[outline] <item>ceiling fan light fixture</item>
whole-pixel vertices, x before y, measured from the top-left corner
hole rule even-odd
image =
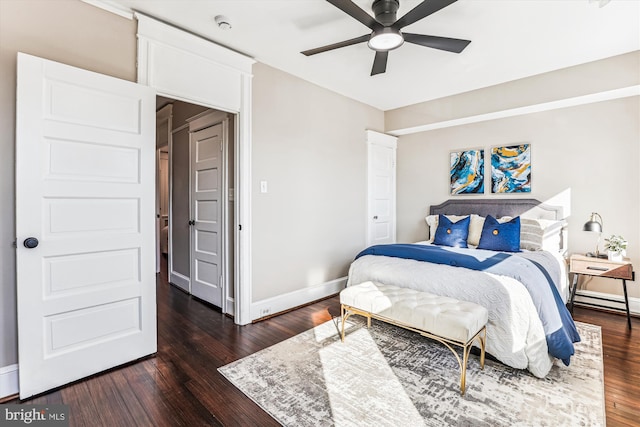
[[[391,27],[385,27],[373,31],[369,40],[368,43],[369,48],[378,51],[389,51],[398,48],[404,43],[404,39],[400,31]]]

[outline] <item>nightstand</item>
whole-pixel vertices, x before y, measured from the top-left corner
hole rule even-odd
[[[628,326],[630,330],[632,328],[627,289],[626,284],[626,280],[634,280],[634,275],[633,266],[627,257],[621,262],[611,261],[607,259],[597,258],[574,254],[570,258],[570,267],[569,272],[574,274],[569,305],[569,309],[572,313],[579,275],[584,275],[602,277],[622,280],[625,308],[611,307],[595,303],[581,301],[580,304],[622,311],[626,311]],[[587,295],[579,295],[584,298],[589,298],[613,302],[622,303],[621,301],[609,298]]]

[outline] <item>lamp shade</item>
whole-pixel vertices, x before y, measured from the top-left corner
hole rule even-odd
[[[596,232],[602,232],[603,227],[603,223],[602,218],[599,214],[595,212],[591,214],[590,220],[585,223],[583,227],[583,231]]]

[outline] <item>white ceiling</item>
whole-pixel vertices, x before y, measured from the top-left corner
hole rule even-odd
[[[418,22],[407,27],[402,31],[472,40],[471,44],[459,55],[406,43],[398,49],[390,52],[386,73],[370,77],[374,53],[364,43],[308,57],[301,55],[301,51],[364,35],[370,32],[366,27],[324,0],[105,0],[110,4],[139,11],[185,29],[252,57],[261,62],[382,110],[392,109],[604,58],[640,49],[640,0],[614,0],[602,7],[594,0],[461,0]],[[420,0],[400,0],[398,18],[417,5]],[[216,15],[226,15],[233,27],[225,32],[213,22]],[[371,0],[355,0],[356,4],[371,14]]]

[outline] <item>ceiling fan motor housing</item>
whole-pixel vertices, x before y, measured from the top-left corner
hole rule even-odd
[[[375,15],[376,20],[380,23],[385,26],[389,26],[396,22],[396,14],[399,8],[399,0],[375,0],[372,5],[372,9]]]

